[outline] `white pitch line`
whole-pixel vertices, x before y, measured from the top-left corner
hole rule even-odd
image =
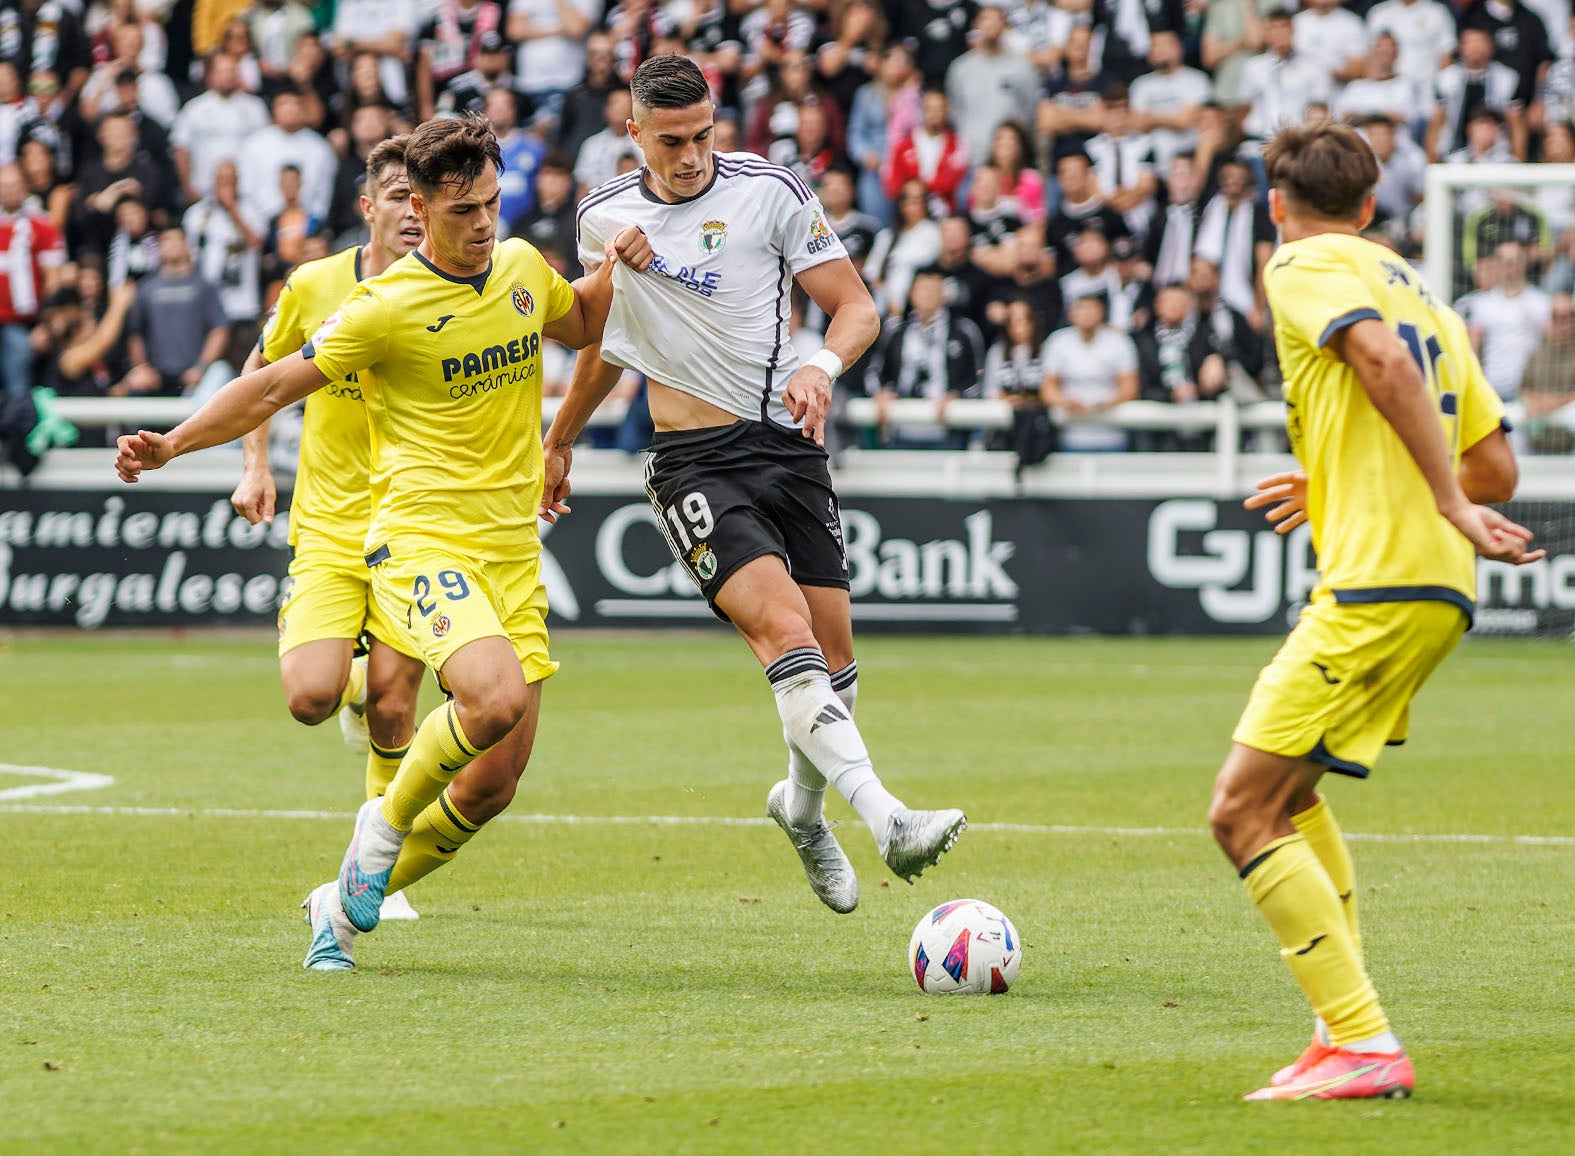
[[[0,801],[0,812],[60,815],[102,815],[128,817],[182,817],[249,818],[277,820],[317,820],[353,822],[355,812],[307,810],[6,804]],[[503,814],[502,821],[540,825],[769,827],[775,824],[768,818],[720,816],[594,816],[539,814]],[[1201,828],[1097,826],[979,822],[969,824],[972,831],[1049,835],[1135,837],[1203,837],[1209,833]],[[1357,841],[1384,843],[1492,844],[1575,847],[1575,836],[1456,833],[1347,833],[1347,838]]]
[[[115,782],[113,776],[95,773],[66,770],[37,766],[0,763],[0,773],[18,774],[49,779],[54,781],[4,789],[0,789],[0,801],[30,798],[107,787]]]

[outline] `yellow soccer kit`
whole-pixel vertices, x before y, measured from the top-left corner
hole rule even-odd
[[[280,655],[304,643],[328,639],[356,639],[364,630],[415,658],[412,648],[402,641],[404,628],[384,618],[373,601],[362,549],[371,512],[369,485],[370,437],[361,381],[353,374],[329,383],[306,401],[299,460],[290,509],[289,542],[293,549],[286,598],[279,615]],[[354,247],[298,267],[286,283],[259,340],[259,350],[271,363],[299,351],[360,280],[361,249]]]
[[[418,251],[396,262],[381,276],[359,284],[302,351],[333,381],[360,372],[371,422],[373,516],[363,547],[379,606],[403,625],[426,663],[437,671],[458,648],[481,637],[510,637],[529,681],[544,678],[557,669],[546,652],[545,595],[540,589],[537,514],[542,488],[540,348],[543,328],[573,306],[573,289],[526,241],[510,240],[497,244],[487,273],[463,280],[440,272]]]
[[[1356,376],[1328,347],[1334,336],[1350,325],[1373,318],[1393,329],[1410,350],[1440,410],[1438,414],[1455,457],[1500,426],[1503,406],[1484,377],[1460,318],[1431,295],[1417,274],[1389,250],[1353,235],[1328,232],[1280,246],[1264,277],[1285,384],[1288,428],[1293,449],[1307,473],[1307,511],[1321,577],[1310,604],[1279,654],[1261,674],[1234,738],[1245,745],[1292,758],[1305,756],[1348,774],[1365,776],[1385,743],[1404,740],[1410,699],[1464,633],[1474,608],[1476,563],[1472,545],[1436,510],[1431,491],[1396,432],[1371,403]]]

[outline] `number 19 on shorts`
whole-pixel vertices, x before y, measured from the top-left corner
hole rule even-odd
[[[715,528],[715,522],[708,500],[700,491],[692,491],[678,502],[666,507],[663,513],[675,536],[675,541],[685,551],[690,550],[694,540],[703,541],[709,537]]]

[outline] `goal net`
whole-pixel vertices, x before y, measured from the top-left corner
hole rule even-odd
[[[1514,428],[1512,437],[1521,460],[1521,486],[1507,512],[1534,530],[1549,559],[1518,570],[1485,562],[1480,566],[1478,632],[1575,638],[1575,297],[1575,164],[1436,164],[1427,169],[1423,202],[1402,227],[1390,221],[1389,234],[1401,248],[1420,249],[1426,280],[1435,293],[1445,296],[1468,322],[1488,379],[1504,399]]]

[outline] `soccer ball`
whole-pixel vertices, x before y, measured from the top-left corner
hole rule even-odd
[[[908,965],[921,990],[930,994],[960,993],[999,994],[1006,992],[1020,971],[1022,943],[1012,922],[997,908],[980,900],[962,899],[944,903],[923,916],[912,934],[908,950]]]

